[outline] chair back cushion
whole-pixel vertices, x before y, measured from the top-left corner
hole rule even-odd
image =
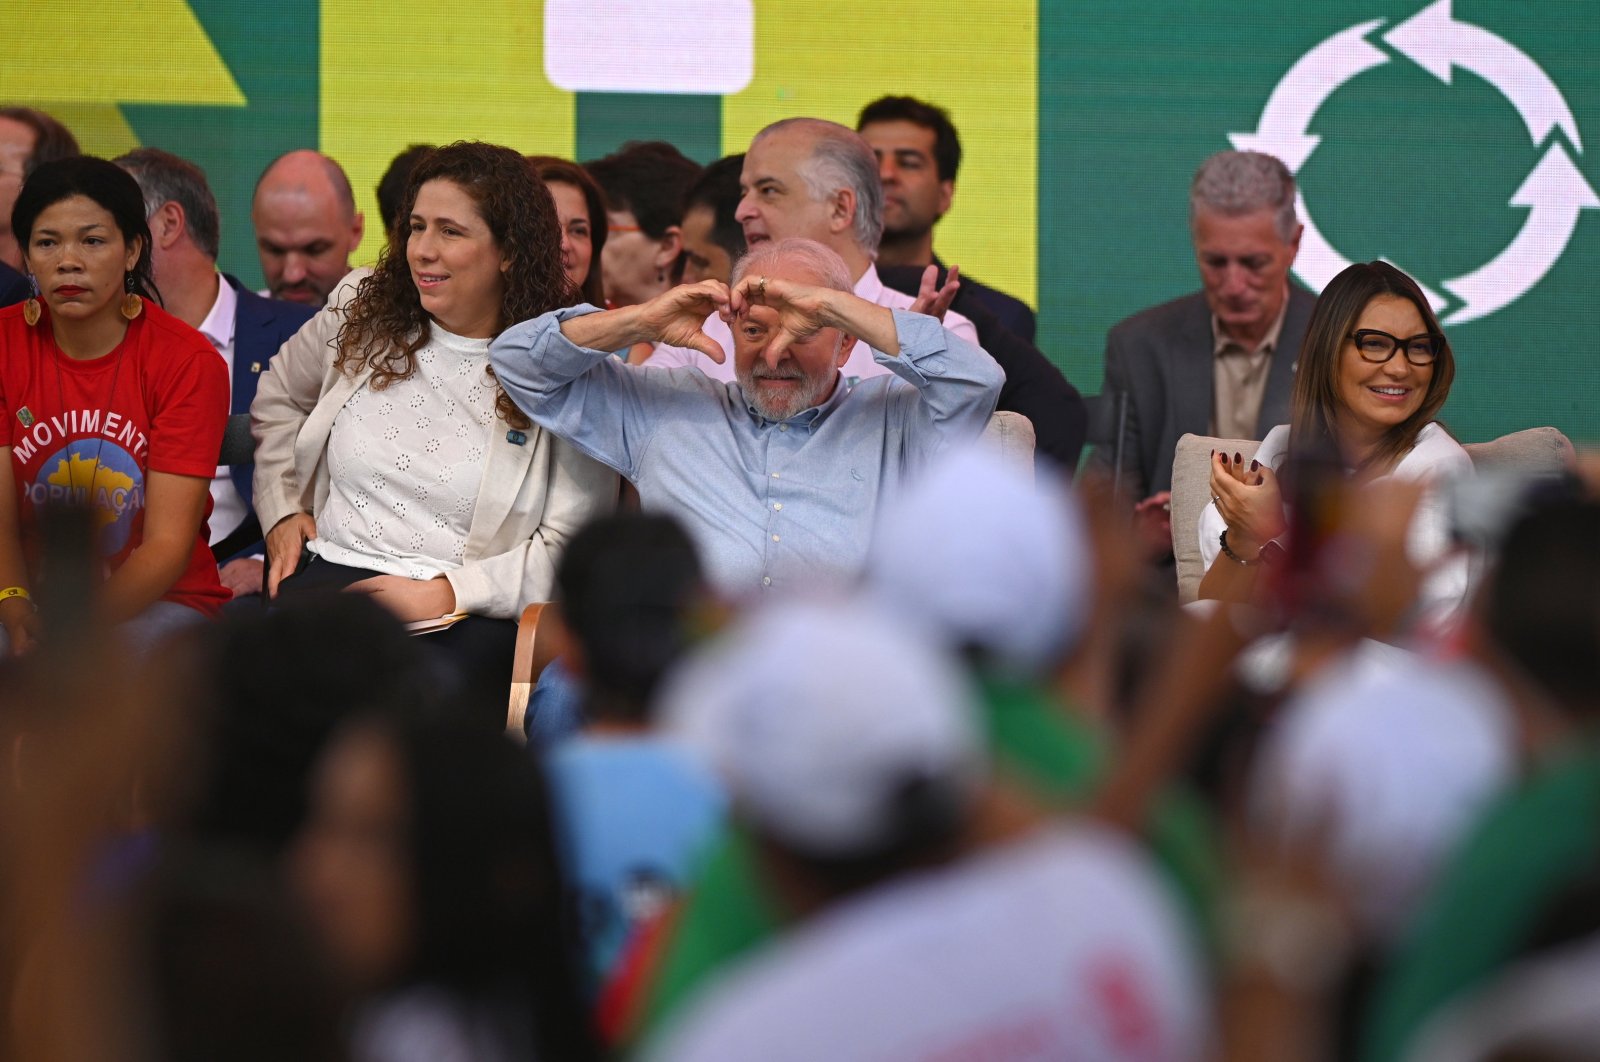
[[[1025,472],[1031,478],[1034,472],[1034,458],[1036,443],[1036,434],[1032,422],[1023,414],[1012,411],[995,411],[987,422],[982,438],[985,444],[995,449],[1008,463]]]
[[[1239,454],[1248,462],[1261,444],[1256,440],[1232,439],[1186,434],[1180,438],[1176,446],[1172,470],[1171,527],[1180,601],[1186,603],[1195,600],[1204,570],[1198,539],[1198,523],[1201,511],[1210,500],[1209,482],[1211,452],[1216,449]]]
[[[1502,470],[1554,475],[1570,469],[1576,460],[1572,443],[1561,431],[1553,427],[1536,427],[1508,434],[1487,442],[1463,445],[1478,470]]]

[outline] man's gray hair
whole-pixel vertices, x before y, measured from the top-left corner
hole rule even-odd
[[[113,161],[131,175],[139,186],[145,200],[147,220],[167,202],[176,202],[183,209],[189,236],[199,250],[214,261],[219,257],[220,225],[218,208],[203,171],[193,163],[158,148],[140,147],[119,157]]]
[[[739,259],[731,273],[731,285],[736,286],[746,275],[775,272],[782,266],[800,266],[815,276],[820,286],[846,292],[854,290],[848,267],[838,253],[817,241],[804,238],[788,238],[780,241],[762,243]]]
[[[804,130],[814,137],[813,149],[800,167],[800,173],[815,200],[825,200],[843,187],[854,191],[856,204],[852,225],[853,236],[858,246],[869,255],[876,254],[883,232],[884,198],[877,160],[871,148],[861,135],[839,123],[813,118],[791,118],[776,122],[762,129],[752,140],[752,146],[771,134],[787,130]]]
[[[1210,156],[1198,169],[1191,184],[1190,217],[1192,227],[1199,212],[1203,210],[1233,217],[1270,209],[1274,215],[1274,226],[1278,236],[1285,243],[1292,241],[1298,228],[1295,179],[1283,162],[1273,156],[1253,151],[1223,151]]]

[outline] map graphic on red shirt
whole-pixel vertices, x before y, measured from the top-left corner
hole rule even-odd
[[[60,353],[47,322],[28,327],[16,307],[0,310],[0,444],[9,447],[24,549],[36,577],[39,512],[50,506],[69,503],[88,504],[96,513],[106,573],[117,570],[143,541],[148,473],[157,472],[211,480],[228,411],[229,388],[225,363],[207,339],[148,300],[144,312],[129,324],[123,343],[103,357],[78,361]],[[163,597],[213,615],[228,596],[218,580],[203,517],[186,571]]]
[[[23,486],[25,498],[34,507],[65,503],[92,505],[96,511],[102,553],[109,558],[122,553],[129,543],[134,523],[144,508],[144,473],[139,460],[120,445],[104,439],[79,438],[43,458],[34,481]],[[99,410],[88,416],[99,417]]]

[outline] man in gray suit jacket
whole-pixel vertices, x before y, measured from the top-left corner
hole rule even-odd
[[[1299,246],[1301,227],[1295,215],[1295,179],[1278,159],[1256,152],[1224,151],[1206,160],[1194,176],[1190,197],[1191,229],[1203,291],[1140,312],[1114,326],[1107,336],[1104,391],[1129,395],[1121,474],[1139,503],[1136,508],[1153,544],[1171,541],[1167,518],[1175,442],[1186,432],[1261,439],[1275,424],[1287,422],[1294,367],[1315,298],[1289,284],[1289,273]],[[1094,458],[1105,465],[1111,462],[1111,447],[1101,446]]]

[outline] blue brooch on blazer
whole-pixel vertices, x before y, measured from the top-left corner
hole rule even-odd
[[[527,436],[524,432],[512,429],[508,431],[506,435],[507,441],[516,446],[521,446],[525,444],[527,440]]]

